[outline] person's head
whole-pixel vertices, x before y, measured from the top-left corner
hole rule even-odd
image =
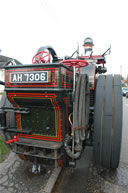
[[[85,50],[85,55],[88,51],[92,51],[94,45],[93,42],[92,38],[88,37],[84,39],[84,41],[83,46]]]

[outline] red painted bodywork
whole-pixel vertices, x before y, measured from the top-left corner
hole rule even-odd
[[[61,140],[61,123],[60,112],[60,108],[56,100],[56,94],[44,93],[8,93],[8,97],[10,101],[14,106],[14,107],[18,107],[19,106],[15,103],[14,98],[28,98],[26,97],[31,98],[51,98],[52,101],[54,105],[55,111],[56,109],[57,119],[57,136],[55,137],[46,136],[34,135],[22,134],[18,134],[19,137],[35,139],[43,140],[52,141],[60,142]],[[16,113],[17,127],[18,130],[21,130],[21,123],[20,125],[21,115],[18,113]]]
[[[68,110],[68,101],[67,97],[64,97],[63,100],[65,104],[66,112],[66,125],[67,133],[69,132],[69,128],[68,121],[69,123],[68,118],[69,115]]]
[[[58,68],[33,68],[35,69],[31,68],[27,68],[23,69],[20,69],[6,70],[5,77],[5,87],[9,88],[10,87],[20,87],[18,88],[27,87],[36,87],[34,88],[39,87],[58,87]],[[20,72],[35,71],[40,71],[38,70],[49,71],[50,73],[54,73],[54,82],[50,82],[50,81],[46,83],[20,83],[16,84],[14,83],[10,83],[9,79],[10,77],[10,73],[13,72]]]
[[[105,62],[105,60],[103,56],[101,55],[97,55],[93,56],[81,56],[80,59],[85,59],[89,61],[90,60],[95,59],[96,60],[96,64],[104,64]],[[99,59],[99,60],[98,61],[98,59]]]
[[[68,88],[72,88],[73,86],[73,85],[70,81],[70,83],[65,82],[63,78],[65,77],[63,76],[69,77],[71,80],[73,76],[73,73],[64,69],[63,69],[62,73],[63,72],[61,75],[61,88],[66,88],[64,87]]]

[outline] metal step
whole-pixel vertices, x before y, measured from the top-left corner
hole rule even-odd
[[[46,141],[41,141],[29,139],[19,138],[18,136],[18,142],[17,142],[14,144],[20,145],[29,146],[42,148],[47,149],[57,150],[61,148],[62,146],[62,142],[58,143],[60,142],[54,142],[48,141],[50,142]]]
[[[36,154],[33,152],[26,152],[18,151],[13,149],[13,153],[14,152],[18,154],[22,154],[30,156],[42,158],[56,160],[60,159],[63,155],[62,153],[61,153],[57,155],[54,154],[54,152],[48,155],[43,155],[43,153],[36,153]]]

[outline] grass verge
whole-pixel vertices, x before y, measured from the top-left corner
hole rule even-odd
[[[2,140],[2,138],[0,135],[0,163],[4,161],[6,159],[8,154],[9,154],[10,150],[4,143]]]

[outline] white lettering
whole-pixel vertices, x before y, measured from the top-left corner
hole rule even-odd
[[[45,73],[41,73],[41,81],[45,81]]]
[[[13,77],[12,82],[13,82],[17,81],[16,74],[14,74]]]
[[[18,82],[16,83],[20,82],[18,83],[25,82],[35,82],[33,81],[38,82],[47,82],[48,80],[48,72],[30,72],[32,73],[28,72],[25,73],[21,72],[22,73],[18,72],[20,73],[11,73],[11,81],[14,82]]]
[[[35,74],[35,80],[38,81],[39,81],[40,77],[39,78],[39,74]]]
[[[22,74],[17,74],[17,81],[20,81],[18,82],[22,81]]]
[[[34,74],[30,74],[30,81],[34,81]]]

